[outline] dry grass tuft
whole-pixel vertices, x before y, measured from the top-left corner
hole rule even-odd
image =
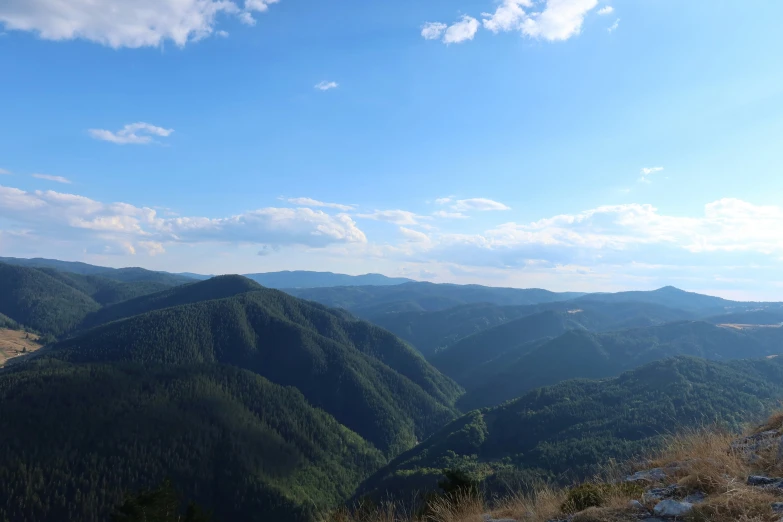
[[[547,486],[541,486],[530,494],[515,494],[504,499],[492,513],[495,518],[511,518],[519,521],[530,522],[544,522],[557,517],[561,514],[561,506],[566,500],[567,492],[561,489],[557,489]]]
[[[761,433],[766,431],[770,431],[774,430],[780,432],[783,427],[783,410],[781,410],[772,414],[766,422],[766,423],[758,427],[751,431],[751,434],[756,434]]]
[[[483,520],[481,516],[485,511],[485,506],[482,498],[474,494],[467,493],[463,494],[452,494],[441,496],[429,501],[424,519],[433,522],[478,522]]]
[[[775,515],[770,504],[781,499],[777,496],[762,490],[742,485],[739,486],[722,494],[709,497],[704,503],[696,505],[689,516],[689,522],[776,522],[780,519],[780,515]]]

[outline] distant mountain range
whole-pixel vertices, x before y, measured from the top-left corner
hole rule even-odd
[[[406,278],[392,278],[379,274],[368,274],[355,276],[325,272],[299,271],[283,271],[266,273],[246,274],[244,276],[255,281],[268,288],[285,289],[355,286],[393,286],[414,281]]]

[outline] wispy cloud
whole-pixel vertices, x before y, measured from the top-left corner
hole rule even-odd
[[[349,211],[354,209],[355,205],[347,205],[343,204],[322,202],[311,198],[302,197],[300,198],[289,198],[284,200],[295,205],[309,207],[314,207],[331,208],[344,211]]]
[[[468,218],[468,216],[460,212],[437,211],[433,213],[433,216],[440,218],[447,219],[464,219]]]
[[[44,174],[36,173],[31,175],[34,178],[46,180],[64,184],[71,184],[72,182],[68,179],[64,177]]]
[[[383,221],[399,225],[416,225],[418,222],[419,216],[412,212],[403,210],[377,210],[368,214],[358,214],[357,218],[369,219],[379,221]]]
[[[0,175],[10,175],[13,174],[9,171],[5,169],[0,168]]]
[[[69,0],[65,3],[51,0],[4,0],[0,5],[0,25],[4,25],[6,29],[35,32],[45,40],[70,40],[79,38],[115,48],[158,47],[168,40],[181,47],[209,36],[215,32],[218,20],[224,15],[237,16],[244,24],[255,25],[254,13],[262,13],[279,0],[247,0],[240,6],[239,0],[100,0]]]
[[[608,28],[607,31],[611,33],[618,29],[620,24],[620,18],[617,18],[613,24],[613,25]]]
[[[510,210],[510,207],[502,203],[484,198],[473,198],[469,199],[457,200],[451,207],[452,209],[460,212],[469,211],[503,211]]]
[[[322,81],[320,82],[313,87],[316,89],[322,91],[326,91],[338,88],[339,86],[340,85],[336,82],[332,81]]]
[[[608,5],[598,10],[597,14],[604,16],[611,14],[614,12],[614,7]]]
[[[154,141],[153,137],[168,137],[175,131],[172,129],[168,129],[142,122],[125,125],[121,130],[114,132],[102,129],[89,129],[89,134],[95,139],[123,145],[126,144],[150,144]]]
[[[426,243],[430,241],[430,237],[426,234],[422,232],[414,230],[404,227],[399,227],[401,234],[405,237],[407,241],[417,243]]]
[[[664,170],[664,167],[649,167],[647,168],[642,168],[640,173],[640,177],[637,181],[644,183],[651,183],[649,177]]]

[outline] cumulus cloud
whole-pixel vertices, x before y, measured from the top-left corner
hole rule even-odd
[[[153,143],[153,137],[168,137],[175,131],[172,129],[168,129],[142,122],[125,125],[121,130],[114,132],[102,129],[89,129],[89,133],[94,139],[111,142],[117,144],[148,144]]]
[[[102,240],[101,244],[130,245],[136,250],[142,250],[151,255],[163,253],[165,243],[229,243],[284,246],[289,245],[302,245],[316,248],[338,243],[366,243],[366,237],[347,214],[330,215],[323,212],[306,208],[264,208],[226,217],[213,218],[201,217],[160,217],[154,209],[122,203],[103,203],[82,196],[51,191],[25,191],[15,188],[0,186],[0,217],[33,229],[39,236],[87,241]]]
[[[37,173],[30,175],[35,178],[46,180],[64,184],[71,184],[72,182],[68,179],[64,177]]]
[[[288,202],[299,206],[314,207],[331,208],[344,211],[349,211],[354,209],[355,205],[348,205],[333,203],[322,202],[311,198],[302,197],[300,198],[292,198],[284,199]]]
[[[401,210],[377,210],[372,213],[366,214],[358,214],[357,217],[361,218],[387,222],[399,225],[416,225],[418,222],[418,216],[412,212]]]
[[[423,25],[421,32],[421,35],[424,39],[429,40],[435,40],[439,39],[448,27],[446,24],[438,22],[428,22]]]
[[[269,6],[279,0],[246,0],[241,8],[237,0],[103,0],[98,2],[91,0],[5,0],[0,3],[0,23],[8,30],[31,31],[48,40],[61,40],[84,39],[115,48],[158,46],[169,40],[179,47],[212,35],[221,15],[238,16],[243,22],[252,25],[256,23],[252,13],[267,11]]]
[[[446,29],[443,35],[443,42],[447,44],[457,43],[461,43],[466,41],[473,40],[479,28],[479,24],[478,20],[465,14],[460,21],[453,24]]]
[[[450,208],[459,212],[472,211],[503,211],[510,210],[510,207],[506,206],[505,204],[484,198],[474,198],[470,199],[457,200]]]
[[[8,0],[0,5],[0,20],[7,29],[37,32],[41,38],[52,40],[67,40],[81,38],[117,48],[130,47],[158,46],[168,39],[181,47],[192,41],[197,41],[213,33],[219,15],[224,14],[242,16],[253,21],[251,12],[266,10],[268,2],[246,2],[246,10],[241,9],[235,2],[227,0],[137,0],[133,2],[122,0],[104,0],[97,3],[91,0],[71,0],[67,3],[56,0]]]
[[[580,33],[586,15],[598,5],[598,0],[546,0],[546,3],[530,0],[504,0],[496,9],[494,13],[483,13],[483,26],[494,33],[516,31],[530,38],[552,41],[561,41],[566,40]]]
[[[339,83],[332,81],[322,81],[320,82],[313,87],[316,89],[322,91],[327,91],[333,89],[335,89],[339,87]]]
[[[611,14],[614,12],[614,8],[608,5],[598,10],[597,14],[603,16],[605,16]]]

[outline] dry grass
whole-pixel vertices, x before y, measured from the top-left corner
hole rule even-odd
[[[38,335],[33,334],[29,334],[22,330],[0,329],[0,366],[3,366],[8,359],[21,355],[24,351],[31,352],[38,350],[41,346]]]
[[[704,502],[697,504],[687,518],[687,522],[777,522],[782,519],[772,511],[771,503],[783,501],[783,494],[747,485],[747,476],[754,474],[773,476],[783,475],[783,468],[777,461],[777,444],[758,450],[751,463],[741,451],[732,449],[732,442],[738,439],[738,435],[713,427],[702,427],[670,436],[661,449],[650,456],[639,469],[663,468],[669,476],[658,485],[679,484],[679,498],[698,491],[708,496]],[[325,522],[483,522],[483,513],[490,513],[495,519],[508,518],[523,522],[541,522],[566,518],[570,512],[571,522],[623,522],[637,519],[637,514],[630,506],[630,500],[642,500],[640,489],[621,481],[626,469],[610,463],[602,477],[581,487],[601,491],[601,505],[574,513],[575,509],[569,509],[569,490],[540,485],[531,493],[513,493],[489,507],[476,495],[459,497],[445,496],[430,500],[426,510],[411,511],[392,503],[349,511],[344,510],[331,514]],[[783,410],[772,415],[763,425],[747,430],[747,436],[773,430],[783,433]],[[645,507],[652,510],[656,501],[650,501]]]

